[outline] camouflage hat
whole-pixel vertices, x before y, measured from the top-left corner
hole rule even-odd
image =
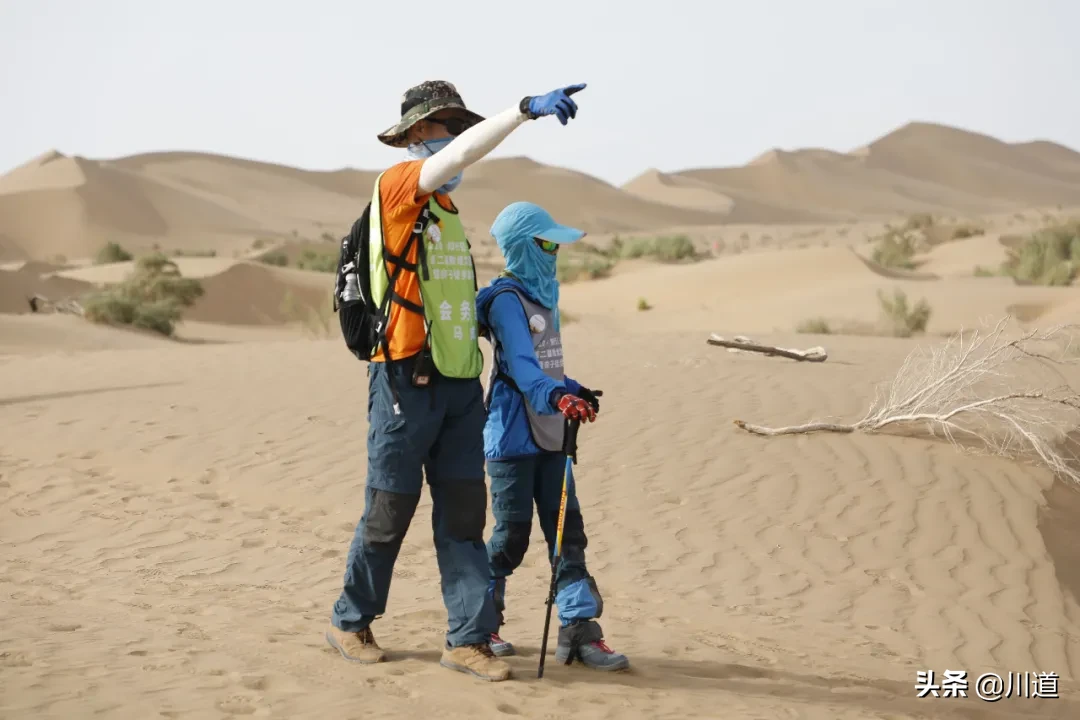
[[[407,90],[402,98],[401,107],[402,120],[377,136],[380,141],[393,147],[407,147],[406,133],[417,122],[441,110],[452,109],[457,111],[471,126],[484,120],[482,116],[466,108],[464,102],[454,85],[446,81],[433,80],[424,82]]]

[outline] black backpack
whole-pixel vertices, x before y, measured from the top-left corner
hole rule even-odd
[[[423,315],[423,308],[398,295],[395,291],[397,280],[403,270],[417,272],[417,265],[406,261],[413,244],[417,243],[422,273],[427,277],[427,266],[422,235],[430,219],[428,207],[424,207],[400,256],[395,256],[387,252],[384,243],[383,250],[384,259],[394,264],[393,274],[388,277],[388,287],[379,307],[375,305],[372,298],[370,280],[370,222],[371,202],[355,222],[349,233],[342,240],[335,276],[333,309],[338,315],[344,341],[349,350],[360,360],[369,362],[378,347],[382,347],[384,356],[389,357],[389,343],[386,331],[391,300],[411,311]],[[356,274],[356,287],[352,288],[354,297],[345,298],[349,274]]]

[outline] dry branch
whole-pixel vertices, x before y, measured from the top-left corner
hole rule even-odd
[[[1038,458],[1053,471],[1080,484],[1080,465],[1062,449],[1064,437],[1080,428],[1080,393],[1070,384],[1057,367],[1078,362],[1070,357],[1071,346],[1066,340],[1077,326],[1059,326],[1046,331],[1031,330],[1010,341],[1002,337],[1009,320],[1007,316],[985,335],[976,331],[968,341],[962,332],[928,352],[919,347],[908,356],[885,392],[879,392],[864,417],[852,423],[815,422],[774,428],[735,420],[736,426],[750,433],[766,436],[828,432],[849,433],[857,431],[872,433],[901,425],[924,425],[933,436],[939,433],[955,445],[957,435],[964,435],[997,456],[1016,457],[1027,454]],[[1039,369],[1047,373],[1035,378]]]
[[[825,349],[819,346],[804,350],[792,349],[756,344],[745,338],[738,337],[732,340],[727,340],[713,333],[707,340],[708,344],[736,350],[741,350],[761,353],[770,356],[780,356],[800,361],[823,362],[828,357]]]
[[[84,316],[84,311],[80,303],[72,299],[65,299],[54,303],[44,296],[35,294],[27,299],[31,312],[36,313],[50,309],[54,312]]]

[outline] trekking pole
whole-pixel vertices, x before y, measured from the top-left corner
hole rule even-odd
[[[552,610],[556,595],[558,563],[560,559],[568,491],[572,487],[574,481],[572,467],[577,461],[577,436],[581,421],[568,419],[566,423],[564,445],[566,459],[556,531],[556,538],[553,558],[551,564],[551,578],[546,606],[546,615],[542,640],[537,677],[542,679]]]

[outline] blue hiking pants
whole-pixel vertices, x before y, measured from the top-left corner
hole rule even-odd
[[[501,626],[504,621],[506,579],[521,563],[529,545],[534,507],[548,548],[548,567],[554,555],[557,526],[566,457],[564,453],[543,453],[520,459],[487,462],[493,513],[496,523],[487,547],[491,578],[489,586]],[[600,617],[603,609],[603,601],[594,580],[587,571],[585,559],[587,539],[576,493],[572,487],[568,491],[561,556],[556,573],[558,618],[563,626]]]
[[[341,630],[354,632],[367,628],[375,618],[385,613],[394,566],[420,497],[425,473],[432,498],[432,527],[444,605],[448,613],[447,644],[452,647],[486,642],[499,625],[493,601],[488,591],[489,572],[487,554],[483,540],[487,508],[482,435],[485,419],[480,379],[456,379],[435,375],[429,388],[412,387],[413,359],[395,360],[390,374],[382,361],[369,363],[369,430],[367,442],[368,462],[364,509],[348,553],[343,590],[333,608],[332,623]],[[400,397],[402,414],[394,416],[393,401],[386,375],[391,374]]]

